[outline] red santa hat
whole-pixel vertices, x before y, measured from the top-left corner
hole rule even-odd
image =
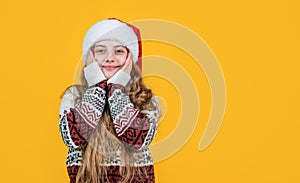
[[[96,42],[104,40],[112,40],[117,41],[123,45],[123,46],[127,47],[132,54],[132,58],[134,63],[138,65],[141,70],[142,68],[142,46],[140,32],[138,28],[128,23],[123,22],[115,18],[111,18],[100,21],[96,23],[90,27],[85,35],[82,46],[82,52],[83,60],[86,62],[88,52],[90,49]]]

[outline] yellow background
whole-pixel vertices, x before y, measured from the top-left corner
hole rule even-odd
[[[2,1],[0,6],[1,28],[0,34],[2,63],[0,67],[1,89],[0,99],[1,103],[1,182],[15,182],[48,183],[68,181],[65,164],[67,150],[60,137],[58,129],[58,114],[61,94],[66,87],[72,84],[75,71],[81,52],[81,42],[86,29],[98,20],[109,17],[117,17],[125,21],[148,19],[161,19],[176,22],[191,29],[205,40],[218,59],[226,81],[227,103],[223,124],[213,143],[205,151],[199,151],[198,146],[210,112],[210,91],[205,77],[200,68],[192,69],[192,63],[182,61],[185,56],[163,45],[157,47],[145,42],[144,54],[158,54],[173,58],[194,77],[199,77],[200,84],[196,85],[201,103],[201,113],[196,130],[183,148],[167,159],[155,164],[157,182],[203,182],[207,183],[230,182],[264,182],[293,183],[300,182],[300,154],[299,85],[299,43],[300,39],[299,12],[299,5],[296,0],[274,1],[243,1],[233,0],[205,1],[187,0],[178,2],[157,0],[147,1],[60,1],[56,0],[48,1],[22,1]],[[166,115],[159,127],[159,132],[155,141],[163,140],[176,126],[178,118],[179,93],[166,82],[164,90],[160,90],[160,85],[166,81],[145,79],[156,93],[164,98],[168,106]]]

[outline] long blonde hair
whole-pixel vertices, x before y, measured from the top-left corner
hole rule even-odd
[[[88,142],[82,146],[83,152],[83,157],[82,164],[77,174],[76,183],[99,183],[108,181],[107,173],[107,167],[103,164],[108,160],[113,159],[114,152],[119,150],[121,159],[121,164],[119,171],[121,178],[120,183],[131,182],[135,178],[137,174],[148,176],[145,167],[134,167],[133,150],[130,149],[116,137],[116,135],[108,106],[106,105],[96,128],[88,140]],[[135,108],[141,110],[150,109],[154,107],[151,103],[152,91],[144,84],[138,67],[133,63],[131,74],[131,79],[126,86],[126,90],[129,97]],[[88,86],[82,70],[81,79],[82,85],[74,85],[79,93],[79,97],[76,98],[75,103],[79,103]]]

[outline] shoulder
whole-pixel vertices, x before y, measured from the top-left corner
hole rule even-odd
[[[69,87],[65,90],[65,91],[62,96],[62,100],[61,102],[60,109],[61,113],[63,111],[74,107],[76,98],[78,98],[80,96],[79,93],[79,87],[81,86],[74,85]]]
[[[76,97],[80,96],[79,95],[79,88],[82,86],[78,85],[73,85],[69,87],[65,90],[65,91],[62,96],[62,98],[67,95],[74,95]]]
[[[153,95],[150,102],[149,108],[141,111],[143,113],[145,113],[149,115],[153,118],[154,118],[158,119],[160,116],[160,109],[159,98],[155,95],[153,93]]]
[[[161,112],[159,99],[156,95],[153,95],[152,100],[151,100],[154,111],[156,111],[156,112],[159,116],[160,110]]]
[[[152,105],[154,105],[155,108],[159,108],[159,104],[160,106],[159,102],[159,98],[155,95],[153,94],[151,101]]]

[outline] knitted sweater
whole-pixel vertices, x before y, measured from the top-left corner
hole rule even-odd
[[[69,149],[66,164],[71,183],[75,183],[77,172],[82,163],[82,156],[83,154],[81,146],[85,144],[97,125],[104,109],[104,105],[108,105],[113,122],[113,126],[118,138],[121,142],[125,143],[133,150],[134,166],[137,167],[145,167],[148,175],[148,179],[144,178],[142,181],[142,176],[137,174],[133,182],[154,182],[154,171],[152,159],[148,147],[152,141],[156,133],[159,113],[159,105],[156,95],[152,98],[151,102],[156,106],[156,110],[143,110],[141,111],[135,108],[130,99],[125,93],[124,83],[120,82],[108,82],[102,79],[98,79],[97,83],[88,88],[78,104],[73,100],[79,95],[74,86],[67,90],[62,99],[60,110],[59,127],[62,138],[65,144]],[[120,179],[119,169],[121,165],[120,149],[102,165],[108,167],[108,174],[107,179],[111,182],[118,182]]]

